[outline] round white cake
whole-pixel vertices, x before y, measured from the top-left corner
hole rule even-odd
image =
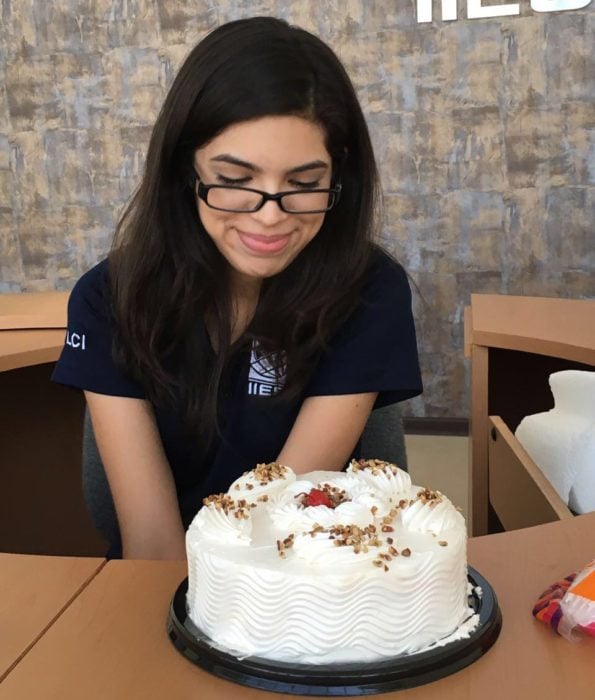
[[[187,531],[188,580],[187,611],[194,624],[211,639],[213,644],[240,657],[255,656],[273,660],[309,664],[367,662],[421,650],[448,637],[473,615],[468,603],[465,519],[443,494],[412,485],[408,474],[394,465],[376,460],[354,460],[345,472],[314,472],[297,476],[291,469],[275,463],[259,465],[232,484],[227,493],[208,497]]]

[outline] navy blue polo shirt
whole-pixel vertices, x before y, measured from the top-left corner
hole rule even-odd
[[[380,407],[418,395],[422,391],[409,284],[403,268],[382,252],[375,251],[358,307],[335,335],[328,350],[321,359],[302,395],[293,401],[272,401],[272,394],[278,391],[266,361],[259,358],[254,351],[246,350],[235,357],[227,376],[227,389],[221,399],[222,437],[208,450],[201,449],[198,441],[184,431],[181,420],[175,411],[154,407],[159,431],[176,484],[183,522],[187,527],[206,495],[227,490],[231,483],[246,470],[261,462],[275,461],[285,443],[304,399],[310,396],[379,392],[375,407]],[[64,347],[53,374],[54,381],[73,387],[107,395],[145,398],[143,387],[125,375],[113,364],[111,351],[112,330],[108,304],[108,263],[105,259],[82,276],[73,289],[68,303],[68,328]]]

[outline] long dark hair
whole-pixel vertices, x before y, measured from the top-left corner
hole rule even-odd
[[[357,306],[360,285],[366,271],[375,224],[378,189],[377,172],[367,127],[351,81],[334,52],[314,35],[272,17],[257,17],[227,23],[206,36],[190,53],[173,82],[151,136],[143,180],[119,222],[109,265],[115,329],[114,354],[119,364],[144,385],[148,398],[156,404],[176,404],[188,425],[202,435],[211,435],[215,425],[221,380],[232,352],[230,320],[232,303],[228,281],[228,265],[206,233],[199,218],[191,182],[194,152],[231,124],[270,115],[299,115],[322,126],[333,165],[333,178],[342,182],[341,202],[326,214],[321,230],[291,264],[279,274],[263,281],[257,310],[242,340],[253,343],[271,358],[279,374],[286,374],[281,398],[298,396],[333,333]],[[201,319],[211,322],[218,347],[214,356]]]

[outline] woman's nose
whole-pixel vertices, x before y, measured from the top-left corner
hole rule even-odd
[[[264,204],[258,211],[252,213],[251,216],[257,221],[266,226],[271,226],[287,219],[290,215],[283,211],[277,201],[273,200],[267,200]]]

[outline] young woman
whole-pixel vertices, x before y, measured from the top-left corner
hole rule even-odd
[[[367,128],[351,82],[333,51],[310,33],[273,18],[253,18],[229,23],[212,32],[192,50],[170,89],[151,137],[143,180],[119,223],[112,253],[77,282],[70,299],[67,340],[53,380],[83,389],[116,511],[111,555],[135,558],[184,558],[184,531],[206,495],[226,490],[236,477],[259,462],[278,461],[300,472],[316,469],[341,469],[356,450],[371,409],[412,397],[421,391],[410,291],[404,270],[372,244],[378,191],[376,167]]]

